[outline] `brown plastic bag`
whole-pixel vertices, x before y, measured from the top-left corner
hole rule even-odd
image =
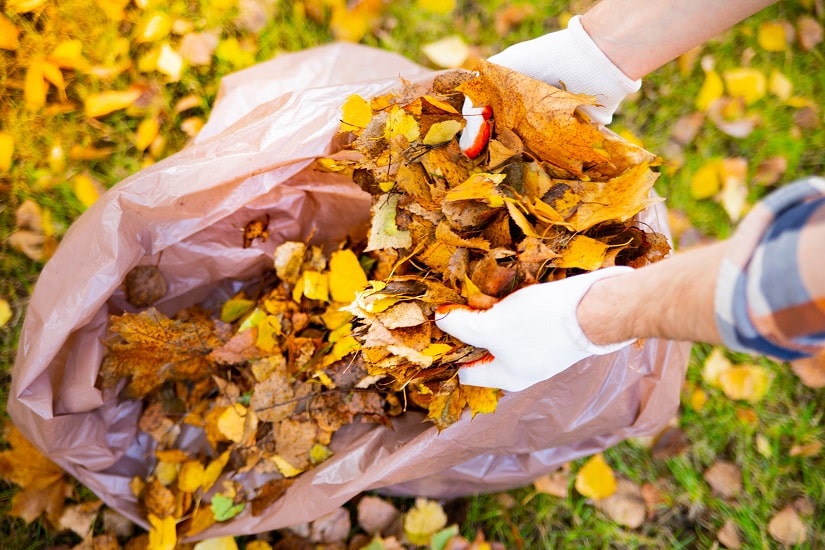
[[[303,240],[314,231],[314,243],[336,243],[348,235],[363,235],[368,222],[370,198],[346,178],[311,171],[313,159],[335,152],[340,104],[353,92],[367,98],[400,88],[400,78],[427,83],[435,74],[394,54],[355,45],[337,44],[279,57],[225,79],[213,115],[194,145],[118,184],[78,219],[44,268],[31,299],[19,345],[8,408],[16,425],[30,441],[101,497],[110,506],[147,528],[128,485],[134,475],[144,475],[152,452],[151,439],[137,430],[140,403],[118,401],[113,392],[100,392],[95,385],[109,315],[135,310],[126,303],[121,285],[126,274],[138,264],[160,265],[170,290],[156,306],[167,315],[199,302],[227,287],[227,282],[253,279],[271,265],[273,248],[285,240]],[[495,414],[466,416],[440,433],[417,412],[392,420],[393,428],[366,424],[343,427],[332,439],[333,458],[299,476],[285,495],[258,518],[247,512],[198,534],[198,538],[266,531],[313,520],[365,491],[381,488],[390,493],[444,498],[523,486],[569,460],[595,453],[632,436],[656,434],[675,413],[689,351],[688,344],[650,340],[609,355],[584,360],[548,381],[502,398]],[[270,217],[270,239],[242,249],[242,227],[267,213]],[[644,221],[660,232],[668,233],[661,209],[646,212]],[[263,481],[249,477],[244,481],[250,489]]]

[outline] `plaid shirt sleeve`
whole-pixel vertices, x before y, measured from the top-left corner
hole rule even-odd
[[[730,349],[772,356],[781,360],[791,360],[816,354],[825,348],[825,178],[810,177],[778,189],[755,206],[743,220],[730,241],[718,277],[715,298],[716,319],[723,341]]]

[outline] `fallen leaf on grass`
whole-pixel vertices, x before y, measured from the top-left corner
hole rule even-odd
[[[616,490],[617,484],[613,471],[604,459],[603,454],[599,453],[590,458],[580,469],[577,473],[575,483],[576,490],[585,497],[597,500],[606,498],[613,494]]]
[[[13,312],[10,305],[8,301],[0,297],[0,328],[4,327],[13,316]]]
[[[742,476],[741,471],[737,465],[724,461],[718,461],[713,464],[704,472],[703,477],[710,486],[713,492],[718,495],[725,498],[736,497],[741,493],[742,487]]]
[[[464,64],[470,55],[470,51],[469,47],[460,36],[455,35],[443,38],[439,40],[425,44],[421,48],[423,54],[434,64],[440,68],[459,68]]]
[[[823,41],[823,28],[821,23],[811,16],[803,15],[797,21],[796,27],[798,40],[801,48],[805,51],[810,51]]]
[[[772,375],[769,370],[764,367],[756,365],[735,365],[720,374],[719,381],[721,388],[727,397],[734,400],[743,400],[752,403],[758,402],[766,395],[772,380]]]
[[[731,519],[728,519],[723,526],[717,533],[717,540],[728,549],[733,550],[739,550],[741,547],[741,541],[738,527],[735,521]]]
[[[392,532],[392,527],[398,520],[400,516],[400,512],[391,502],[375,496],[366,495],[359,500],[357,507],[357,521],[359,526],[370,535],[381,533],[385,535],[394,534],[401,534]]]
[[[769,520],[768,531],[771,537],[778,542],[790,546],[804,543],[807,539],[807,527],[801,519],[795,509],[791,506],[787,506]]]
[[[823,443],[819,441],[813,441],[808,443],[793,445],[789,452],[789,456],[796,457],[794,456],[808,457],[815,456],[819,454],[823,447]]]
[[[656,438],[651,450],[652,457],[657,460],[661,460],[674,457],[679,455],[689,448],[690,443],[684,431],[677,427],[668,427],[660,434]]]
[[[14,138],[11,134],[4,132],[0,132],[0,172],[6,172],[11,168],[14,151]]]
[[[602,510],[610,519],[623,526],[633,529],[640,527],[646,519],[647,510],[645,501],[639,486],[627,479],[619,478],[616,482],[616,489],[614,493],[606,498],[595,501],[596,508]]]
[[[91,533],[92,526],[103,503],[102,501],[96,500],[66,507],[60,518],[59,523],[59,528],[70,530],[77,534],[84,539]]]
[[[788,162],[786,157],[782,156],[775,156],[763,160],[756,167],[752,180],[755,184],[769,186],[776,184],[785,173],[788,167]]]
[[[568,466],[557,471],[540,477],[533,482],[534,489],[540,493],[547,494],[561,498],[567,498],[569,491],[569,487],[571,474]]]
[[[341,544],[345,542],[351,529],[351,523],[349,512],[344,508],[338,508],[312,521],[310,532],[310,541],[319,544]]]
[[[760,46],[763,50],[771,52],[777,52],[786,51],[788,44],[788,39],[785,24],[781,21],[767,21],[760,24],[757,33],[757,39]]]
[[[417,497],[414,507],[407,511],[404,517],[403,526],[404,532],[407,537],[413,544],[420,545],[425,545],[429,544],[431,537],[442,529],[447,525],[447,516],[440,504],[432,500]]]

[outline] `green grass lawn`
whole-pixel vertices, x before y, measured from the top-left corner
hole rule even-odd
[[[13,316],[0,330],[0,391],[5,403],[25,308],[44,260],[33,260],[11,244],[18,208],[29,199],[44,211],[46,255],[85,207],[75,179],[85,173],[105,189],[149,164],[181,149],[189,138],[186,129],[207,119],[222,76],[275,55],[333,41],[336,26],[331,1],[251,2],[260,8],[257,27],[239,20],[240,4],[231,0],[127,5],[124,19],[114,24],[92,3],[68,0],[45,3],[32,13],[12,14],[6,2],[8,17],[21,31],[17,49],[0,50],[0,131],[13,137],[15,147],[10,168],[0,168],[0,297],[10,304]],[[465,536],[472,539],[477,529],[509,548],[712,548],[725,521],[734,520],[744,549],[781,547],[768,532],[769,521],[786,506],[795,505],[807,529],[807,541],[800,548],[825,548],[825,451],[793,453],[794,446],[825,442],[823,390],[805,387],[786,365],[727,352],[733,363],[757,363],[774,375],[767,395],[755,402],[733,400],[704,381],[701,369],[712,348],[695,344],[677,422],[686,439],[681,453],[655,459],[648,441],[627,441],[605,452],[605,459],[618,476],[657,487],[661,502],[639,528],[621,527],[573,489],[573,477],[585,459],[572,463],[568,497],[539,494],[532,487],[466,499],[449,505]],[[725,238],[736,225],[716,197],[698,199],[692,187],[696,172],[711,160],[742,157],[747,160],[747,201],[751,204],[775,187],[805,175],[825,173],[825,51],[822,44],[807,52],[793,39],[784,51],[767,51],[760,42],[760,25],[778,20],[794,28],[803,15],[823,25],[822,3],[812,0],[777,4],[708,43],[691,59],[671,63],[644,80],[642,90],[623,105],[611,128],[636,137],[664,159],[657,188],[671,210],[681,215],[677,242],[688,245],[702,238]],[[447,13],[432,12],[412,2],[385,2],[360,42],[401,53],[420,64],[430,64],[421,46],[456,33],[483,58],[513,43],[558,28],[559,22],[588,3],[541,1],[520,4],[522,17],[503,37],[495,30],[509,4],[499,0],[460,1]],[[677,145],[672,134],[676,120],[697,111],[695,102],[704,81],[702,57],[712,58],[718,73],[747,66],[767,76],[779,70],[792,85],[791,100],[770,92],[747,106],[745,115],[759,117],[755,128],[745,137],[730,137],[707,118],[692,139]],[[84,57],[96,67],[130,66],[107,76],[64,68],[66,100],[52,84],[45,107],[32,112],[26,109],[25,80],[32,63],[49,56],[62,41],[82,38]],[[151,62],[152,49],[165,39],[177,44],[187,32],[216,30],[219,44],[208,64],[185,68],[176,82],[140,66]],[[55,533],[40,521],[28,525],[6,514],[16,487],[0,482],[0,548],[46,548],[79,543],[75,535]],[[88,123],[79,98],[103,89],[124,89],[134,83],[153,90],[148,104],[123,109]],[[702,474],[720,459],[737,465],[742,473],[742,491],[735,497],[721,497],[714,493]],[[168,38],[140,41],[151,15],[161,13],[177,23]],[[788,167],[774,185],[753,184],[761,162],[781,157]],[[142,150],[135,147],[135,131],[146,118],[159,121],[158,137]],[[708,401],[699,408],[691,398],[693,388],[703,391]],[[194,107],[180,112],[174,108],[181,99],[192,97]],[[81,488],[79,498],[93,498]]]

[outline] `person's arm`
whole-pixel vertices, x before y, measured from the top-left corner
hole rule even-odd
[[[659,0],[653,2],[646,0],[602,0],[581,17],[582,27],[611,61],[631,79],[641,78],[682,54],[706,41],[775,2],[775,0]]]

